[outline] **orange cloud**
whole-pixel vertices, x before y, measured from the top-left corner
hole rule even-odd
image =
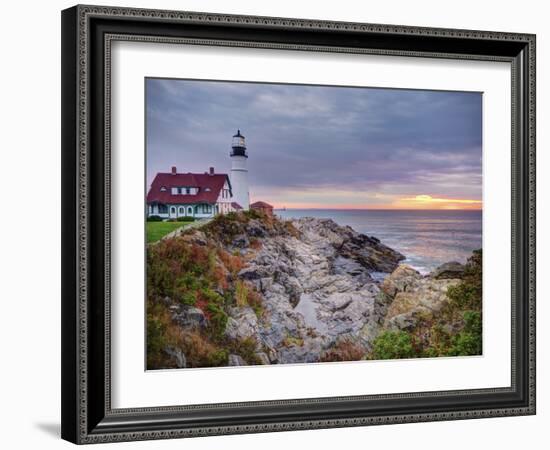
[[[386,194],[371,194],[341,191],[331,191],[327,194],[323,191],[296,191],[291,193],[271,195],[267,192],[254,197],[254,201],[259,200],[267,201],[277,209],[283,208],[296,209],[389,209],[393,210],[406,209],[435,209],[480,210],[482,206],[482,200],[444,198],[440,197],[434,197],[424,194],[411,197],[402,197]]]
[[[403,208],[426,209],[481,209],[482,205],[482,200],[462,199],[438,198],[423,194],[412,197],[399,199],[394,205]]]

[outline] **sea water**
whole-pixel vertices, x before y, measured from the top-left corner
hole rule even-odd
[[[277,215],[283,218],[297,218],[304,217],[327,218],[332,219],[340,225],[348,225],[358,232],[378,238],[384,244],[402,253],[407,258],[403,262],[412,266],[421,272],[426,273],[445,262],[456,261],[464,263],[474,250],[482,247],[482,212],[467,210],[332,210],[310,209],[306,210],[292,209],[274,211]]]

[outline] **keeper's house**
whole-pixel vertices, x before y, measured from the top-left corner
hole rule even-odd
[[[227,174],[217,174],[212,166],[209,171],[202,174],[190,173],[177,173],[176,167],[172,167],[171,173],[157,173],[147,195],[147,216],[159,216],[164,219],[183,217],[207,218],[237,210],[242,208],[234,201],[231,183]]]

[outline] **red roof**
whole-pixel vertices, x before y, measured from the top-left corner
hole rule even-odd
[[[273,206],[265,202],[261,201],[257,201],[257,202],[251,204],[250,206],[251,208],[262,209],[273,209]]]
[[[152,182],[151,187],[147,195],[147,203],[178,204],[193,204],[202,203],[215,204],[226,181],[230,187],[229,177],[225,174],[217,174],[169,173],[158,173]],[[171,187],[194,187],[199,188],[198,193],[194,195],[182,194],[171,194]],[[164,186],[165,190],[161,191]]]
[[[243,209],[241,205],[240,204],[236,202],[232,202],[231,205],[235,210],[241,210]]]

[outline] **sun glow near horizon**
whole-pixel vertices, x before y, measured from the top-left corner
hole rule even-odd
[[[433,197],[430,195],[422,194],[411,197],[407,197],[403,198],[398,201],[399,209],[457,209],[461,210],[468,209],[473,209],[477,210],[482,208],[482,200],[466,199],[443,198],[437,197]]]
[[[468,199],[460,199],[437,197],[425,194],[421,194],[416,196],[398,197],[390,201],[377,203],[365,202],[350,203],[346,202],[340,202],[336,203],[317,201],[301,201],[291,200],[287,201],[283,198],[273,199],[270,203],[269,196],[261,199],[273,205],[275,209],[320,209],[351,210],[355,209],[360,210],[452,210],[482,210],[482,200]]]

